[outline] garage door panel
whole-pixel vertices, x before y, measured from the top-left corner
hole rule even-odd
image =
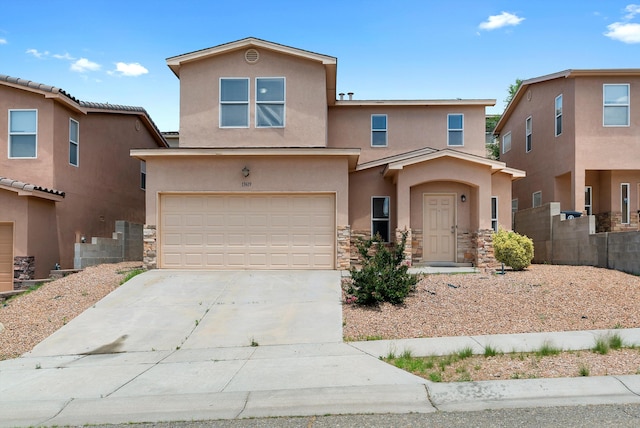
[[[248,268],[265,269],[302,269],[306,268],[333,269],[335,256],[335,195],[301,195],[297,194],[265,195],[248,194],[236,195],[191,194],[187,195],[162,195],[160,206],[160,233],[161,257],[160,267],[186,267],[244,269]]]

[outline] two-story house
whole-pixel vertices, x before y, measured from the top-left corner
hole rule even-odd
[[[637,230],[640,205],[640,116],[640,69],[596,69],[592,70],[568,70],[523,81],[497,125],[495,132],[500,137],[501,151],[500,158],[511,167],[526,170],[527,177],[513,184],[513,211],[537,206],[550,202],[560,202],[561,210],[582,212],[596,217],[597,231]]]
[[[13,289],[13,267],[15,259],[27,264],[25,268],[37,278],[46,278],[57,263],[63,268],[73,268],[74,244],[95,237],[110,237],[117,219],[143,224],[145,207],[144,164],[128,155],[132,148],[159,148],[168,146],[144,108],[80,101],[58,88],[0,74],[0,279],[2,289]]]
[[[385,241],[393,242],[401,231],[408,233],[407,262],[484,264],[491,233],[499,226],[511,229],[511,181],[523,177],[524,173],[485,156],[485,108],[496,100],[358,100],[336,93],[337,58],[257,39],[249,38],[166,59],[169,67],[180,80],[180,126],[178,147],[165,150],[132,150],[132,156],[147,162],[147,248],[149,265],[166,268],[297,269],[346,269],[350,267],[353,240],[379,233]]]

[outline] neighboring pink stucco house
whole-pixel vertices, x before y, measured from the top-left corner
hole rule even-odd
[[[640,158],[637,151],[640,143],[640,69],[598,69],[594,70],[568,70],[524,81],[498,123],[495,132],[500,137],[501,151],[500,158],[511,167],[526,170],[527,177],[514,183],[513,192],[513,211],[559,201],[562,210],[596,215],[597,231],[637,230],[640,205]]]
[[[83,237],[111,237],[116,219],[139,223],[144,223],[145,192],[140,186],[144,167],[140,161],[129,156],[129,150],[136,148],[145,149],[166,147],[166,142],[143,108],[80,101],[58,88],[12,77],[0,75],[0,282],[5,289],[13,289],[13,258],[33,258],[36,278],[48,277],[57,262],[64,268],[73,268],[74,246]]]
[[[495,227],[511,228],[511,183],[525,174],[485,156],[485,108],[496,100],[359,100],[336,93],[337,58],[253,38],[249,38],[167,59],[168,66],[180,80],[180,126],[178,147],[165,150],[132,150],[132,156],[147,162],[147,264],[161,268],[272,269],[349,269],[351,262],[353,240],[379,233],[388,241],[396,241],[397,232],[409,232],[408,260],[412,262],[485,264],[489,258],[485,244]]]

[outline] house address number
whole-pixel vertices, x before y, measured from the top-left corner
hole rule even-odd
[[[242,187],[251,187],[252,183],[251,182],[243,181],[242,183]]]

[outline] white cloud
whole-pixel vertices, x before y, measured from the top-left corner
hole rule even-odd
[[[139,63],[129,63],[129,64],[122,62],[118,62],[116,65],[116,69],[108,74],[114,74],[118,73],[122,76],[129,76],[136,77],[148,73],[149,71]]]
[[[629,20],[634,19],[635,15],[640,14],[640,5],[632,4],[630,4],[626,6],[625,10],[628,14],[624,16],[625,20]]]
[[[62,55],[60,54],[53,54],[52,56],[57,59],[64,60],[69,60],[71,61],[75,59],[75,58],[70,55],[69,53],[66,53]]]
[[[8,44],[8,41],[6,39],[2,38],[0,38],[0,45],[7,44]]]
[[[497,29],[508,26],[515,26],[520,24],[525,18],[518,17],[517,15],[502,11],[502,14],[489,16],[488,21],[482,22],[479,26],[480,29],[489,31]]]
[[[617,40],[629,44],[640,43],[640,24],[636,23],[625,23],[618,22],[608,25],[607,27],[609,31],[603,34],[610,39]]]
[[[101,67],[100,65],[85,58],[81,58],[75,62],[71,66],[71,70],[82,73],[89,71],[98,71]]]
[[[628,4],[625,9],[627,13],[621,20],[621,22],[615,22],[607,26],[608,32],[605,32],[604,35],[614,40],[620,41],[624,43],[631,44],[640,43],[640,24],[636,23],[628,22],[640,13],[640,5],[632,4]]]
[[[35,57],[40,59],[44,57],[49,55],[49,51],[41,52],[36,49],[28,49],[26,52],[26,53],[34,56]]]

